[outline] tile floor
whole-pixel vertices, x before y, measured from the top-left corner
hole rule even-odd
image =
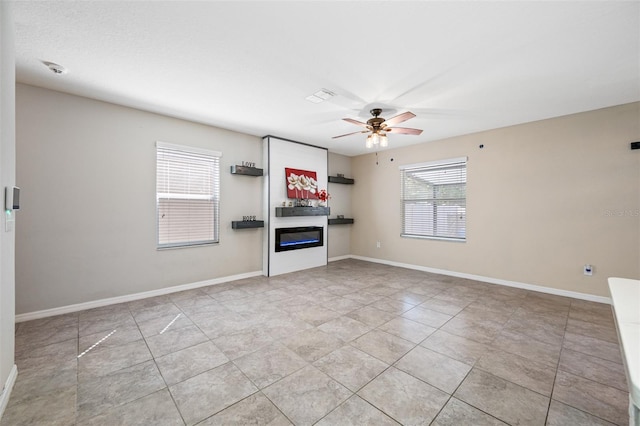
[[[235,424],[278,425],[391,425],[395,424],[470,425],[626,425],[628,394],[610,306],[348,259],[317,269],[270,278],[262,277],[17,324],[16,331],[16,361],[20,372],[1,425],[231,425]]]

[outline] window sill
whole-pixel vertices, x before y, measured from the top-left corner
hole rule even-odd
[[[405,234],[401,234],[401,237],[407,238],[420,239],[435,240],[444,241],[455,242],[464,243],[467,241],[465,237],[464,239],[458,238],[443,237],[431,236],[425,236],[415,235]]]

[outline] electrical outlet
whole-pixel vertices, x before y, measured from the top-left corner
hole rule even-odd
[[[583,270],[584,275],[588,276],[592,276],[593,274],[593,270],[594,270],[593,266],[589,264],[585,264]]]
[[[376,247],[379,248],[381,248],[381,244],[380,241],[377,241],[376,243]]]

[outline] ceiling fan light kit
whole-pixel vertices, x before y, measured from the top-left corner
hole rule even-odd
[[[375,146],[379,146],[383,148],[388,147],[388,141],[387,132],[393,132],[403,134],[420,135],[423,130],[410,128],[392,127],[394,125],[405,121],[415,117],[415,113],[407,112],[400,114],[387,120],[381,117],[382,109],[376,108],[369,111],[374,116],[365,123],[349,118],[344,118],[343,120],[356,125],[366,128],[368,130],[359,131],[333,137],[334,139],[359,133],[370,133],[367,137],[365,145],[367,149],[373,148]]]
[[[382,134],[375,132],[367,136],[366,143],[366,148],[369,149],[373,148],[373,147],[378,145],[383,148],[388,146],[388,138],[386,134]]]

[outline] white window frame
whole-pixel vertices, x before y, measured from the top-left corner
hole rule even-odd
[[[466,242],[466,210],[467,156],[448,159],[400,166],[401,188],[401,237]],[[406,187],[409,183],[408,178],[417,172],[437,173],[433,196],[410,197],[409,191]],[[435,188],[447,185],[459,185],[464,183],[464,197],[441,198],[437,196]],[[431,223],[420,229],[424,216],[421,216],[417,207],[414,211],[418,211],[414,216],[410,216],[409,206],[418,206],[425,203],[431,211],[427,213],[427,217]],[[438,218],[439,207],[449,207],[448,216],[454,216],[452,224],[448,219],[444,221]],[[448,170],[458,173],[457,177],[450,179],[443,174]],[[453,207],[457,207],[455,213],[451,211]],[[456,235],[451,235],[451,232],[452,228]]]
[[[220,217],[220,162],[222,152],[156,141],[156,243],[158,249],[166,249],[209,245],[219,243]],[[187,222],[182,218],[175,223],[173,230],[173,236],[167,235],[172,233],[171,229],[164,233],[164,227],[172,227],[168,223],[160,224],[167,212],[160,204],[173,201],[211,201],[213,210],[210,214],[212,221],[210,228],[208,222],[209,218],[205,218],[199,215],[195,205],[188,207],[180,212],[187,212]],[[174,168],[174,177],[182,177],[186,185],[171,188],[170,175],[168,169],[161,170],[161,168],[170,164],[178,164],[179,168]],[[207,177],[207,182],[192,186],[188,178],[193,171],[203,177]],[[195,163],[210,163],[212,168],[210,175],[202,173],[202,167],[199,171]],[[193,165],[182,166],[176,161],[179,156],[193,161]],[[205,232],[198,230],[198,224],[209,229]],[[175,228],[181,225],[186,229],[180,230]],[[193,212],[194,220],[189,219]],[[161,192],[161,188],[170,190]]]

